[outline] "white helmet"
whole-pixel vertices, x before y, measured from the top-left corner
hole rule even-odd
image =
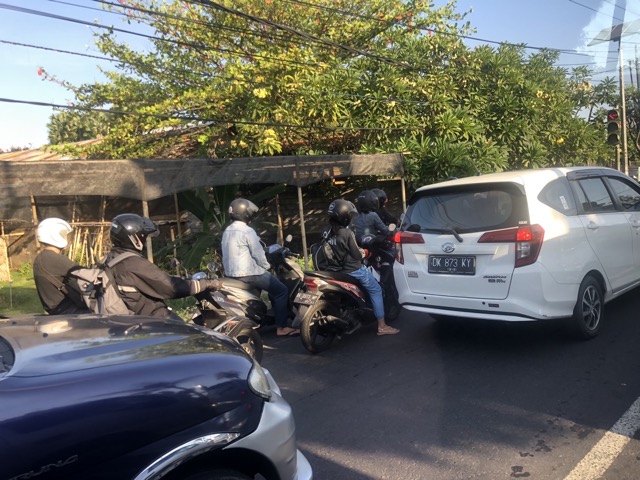
[[[64,249],[68,245],[67,236],[72,230],[72,228],[69,223],[59,218],[47,218],[38,224],[36,234],[38,242],[56,247],[60,249]]]

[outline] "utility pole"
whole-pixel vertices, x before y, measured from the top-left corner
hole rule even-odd
[[[627,133],[626,110],[625,88],[624,73],[623,53],[621,37],[616,38],[618,42],[619,64],[620,90],[621,102],[621,128],[622,160],[624,167],[624,173],[628,175],[629,173],[629,169],[627,145]]]
[[[621,153],[623,166],[625,175],[629,173],[629,168],[627,146],[627,135],[626,106],[624,76],[624,71],[622,41],[622,37],[635,34],[640,31],[640,19],[634,21],[616,25],[610,28],[604,29],[595,36],[587,45],[590,46],[609,41],[618,41],[618,55],[620,90],[621,139]]]

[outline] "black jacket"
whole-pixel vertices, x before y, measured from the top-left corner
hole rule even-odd
[[[362,254],[357,244],[354,232],[350,229],[339,225],[333,222],[332,224],[334,235],[327,240],[332,247],[335,253],[342,265],[342,271],[347,272],[355,271],[362,267],[363,263],[363,259]]]
[[[77,284],[69,278],[69,273],[82,267],[61,254],[44,248],[35,258],[33,264],[34,280],[39,298],[46,312],[50,314],[61,314],[88,313],[89,311],[82,300]]]
[[[397,226],[399,225],[399,219],[392,215],[385,207],[381,207],[377,212],[380,218],[386,226],[387,225],[394,224]]]
[[[129,309],[139,315],[148,315],[168,318],[174,316],[164,301],[165,299],[182,298],[195,294],[199,288],[194,281],[170,275],[149,261],[140,254],[126,258],[115,265],[111,270],[121,296]],[[115,255],[130,250],[114,247],[105,260],[107,261]]]

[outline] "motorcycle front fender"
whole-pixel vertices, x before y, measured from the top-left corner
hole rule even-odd
[[[243,330],[250,328],[254,329],[259,327],[259,324],[250,319],[246,317],[233,317],[227,321],[229,326],[230,326],[230,330],[228,331],[227,335],[232,338],[236,336]]]

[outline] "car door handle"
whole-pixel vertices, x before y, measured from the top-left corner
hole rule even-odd
[[[635,229],[640,228],[640,221],[635,220],[630,222],[632,227],[637,228]]]
[[[595,230],[599,228],[599,225],[591,221],[587,226],[588,229]]]

